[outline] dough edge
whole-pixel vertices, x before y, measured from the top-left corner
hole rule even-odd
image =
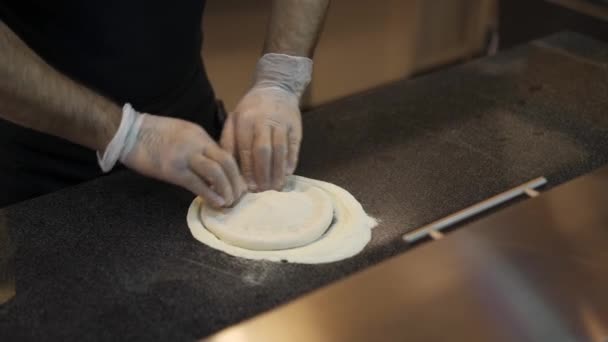
[[[313,264],[334,262],[349,258],[361,252],[371,239],[371,229],[377,225],[377,221],[366,214],[361,205],[351,194],[342,188],[330,183],[294,175],[295,181],[308,183],[325,191],[334,200],[337,222],[322,238],[305,246],[282,250],[262,251],[250,250],[230,245],[220,240],[203,226],[199,216],[202,199],[198,197],[194,199],[188,210],[187,217],[187,223],[194,238],[212,248],[226,253],[233,256],[256,260],[266,260],[276,262],[286,261],[292,263]]]

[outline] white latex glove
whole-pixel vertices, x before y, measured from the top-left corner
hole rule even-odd
[[[231,206],[246,190],[246,185],[239,172],[238,166],[232,155],[221,149],[209,135],[200,126],[184,120],[135,112],[129,105],[125,105],[121,125],[115,136],[108,146],[100,163],[102,170],[107,171],[116,163],[116,155],[123,164],[141,174],[183,187],[202,197],[214,207]]]
[[[242,173],[251,191],[281,190],[285,183],[286,176],[293,174],[296,168],[302,135],[302,127],[299,100],[310,80],[312,72],[312,60],[305,57],[298,57],[279,54],[265,54],[257,64],[253,86],[228,116],[222,133],[221,146],[238,158]]]

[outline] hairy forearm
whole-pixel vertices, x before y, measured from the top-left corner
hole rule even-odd
[[[75,143],[97,150],[103,151],[118,128],[121,117],[121,108],[112,102],[63,75],[47,64],[4,24],[0,20],[0,118],[42,132],[64,138]]]
[[[325,16],[329,4],[329,0],[273,0],[272,9],[264,51],[266,53],[281,53],[290,55],[312,57]]]

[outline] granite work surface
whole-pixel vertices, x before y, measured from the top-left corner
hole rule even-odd
[[[608,46],[573,33],[562,33],[503,53],[412,80],[402,81],[321,107],[304,115],[305,135],[298,174],[341,185],[357,197],[370,214],[381,220],[368,247],[359,255],[341,262],[318,265],[299,265],[237,259],[201,245],[191,237],[185,218],[192,195],[182,190],[125,171],[0,210],[0,230],[6,238],[2,246],[12,268],[16,295],[0,307],[0,340],[191,340],[203,337],[410,248],[400,238],[403,233],[538,176],[546,176],[551,187],[588,172],[608,162]]]

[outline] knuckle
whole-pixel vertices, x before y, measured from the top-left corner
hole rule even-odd
[[[172,157],[167,160],[163,163],[159,163],[155,166],[162,174],[169,175],[181,175],[187,170],[190,163],[186,158],[180,158]]]
[[[225,167],[230,167],[234,166],[235,162],[233,156],[225,152],[220,155],[218,162],[224,166]]]
[[[299,153],[301,145],[299,144],[290,144],[289,147],[289,153],[294,155],[296,158]]]
[[[237,174],[238,176],[238,167],[235,161],[227,161],[226,163],[222,164],[222,167],[225,173],[229,180],[233,181],[236,176]]]
[[[247,162],[248,162],[249,158],[250,158],[252,153],[251,152],[249,149],[241,149],[240,152],[241,159],[242,159]]]
[[[238,117],[237,123],[238,121],[239,126],[251,126],[255,120],[254,119],[256,115],[256,112],[251,110],[252,109],[246,109],[240,108],[239,110],[235,112],[235,116]]]
[[[270,117],[268,119],[267,117],[265,121],[268,126],[270,126],[279,129],[283,128],[284,125],[283,124],[280,120]]]
[[[271,146],[266,144],[262,144],[255,147],[256,154],[265,156],[270,154],[272,150]]]
[[[209,173],[214,182],[218,182],[220,180],[223,173],[223,172],[220,166],[216,164],[210,164],[208,170],[209,168]]]
[[[274,145],[273,146],[273,150],[275,154],[282,155],[286,155],[288,150],[287,146],[284,144],[276,144]]]
[[[208,146],[207,144],[203,144],[200,148],[200,152],[202,155],[206,155],[206,153],[208,150]]]

